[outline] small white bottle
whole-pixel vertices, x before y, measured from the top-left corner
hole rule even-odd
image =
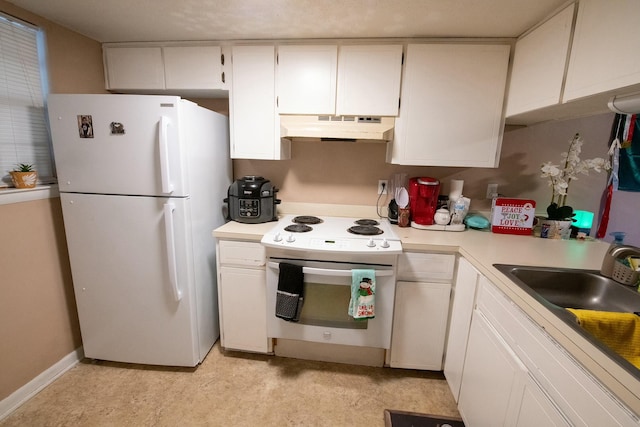
[[[453,207],[453,213],[451,223],[452,225],[462,224],[464,216],[465,206],[466,208],[464,199],[462,195],[455,201]]]

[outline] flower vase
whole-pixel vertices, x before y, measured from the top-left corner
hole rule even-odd
[[[35,171],[22,172],[16,171],[11,171],[10,173],[14,186],[19,189],[26,188],[35,188],[37,181],[37,172]]]
[[[559,239],[563,239],[565,240],[570,238],[572,221],[570,220],[554,220],[544,219],[541,221],[540,238]]]

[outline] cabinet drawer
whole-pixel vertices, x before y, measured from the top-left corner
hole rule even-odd
[[[451,254],[423,253],[414,253],[408,252],[400,255],[398,263],[398,272],[397,276],[398,280],[422,281],[433,280],[447,281],[452,279],[454,270],[455,260],[455,255]]]
[[[219,242],[219,247],[220,249],[218,255],[221,264],[226,265],[265,266],[265,248],[259,243],[239,241],[228,241],[224,240]]]

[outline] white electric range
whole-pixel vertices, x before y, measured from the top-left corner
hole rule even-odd
[[[267,263],[267,331],[270,338],[296,341],[382,349],[390,349],[392,323],[395,294],[397,256],[402,253],[401,241],[387,219],[366,219],[338,217],[318,217],[286,215],[268,232],[264,235],[261,242],[266,247]],[[276,315],[276,297],[279,286],[281,263],[292,264],[302,267],[304,279],[304,302],[298,321],[284,320]],[[375,317],[368,319],[355,319],[348,314],[355,271],[369,271],[375,283]]]

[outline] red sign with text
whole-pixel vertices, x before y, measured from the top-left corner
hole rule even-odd
[[[491,219],[492,226],[491,229],[493,233],[509,234],[528,235],[532,234],[533,223],[535,215],[535,201],[533,200],[510,198],[496,198],[493,203]]]

